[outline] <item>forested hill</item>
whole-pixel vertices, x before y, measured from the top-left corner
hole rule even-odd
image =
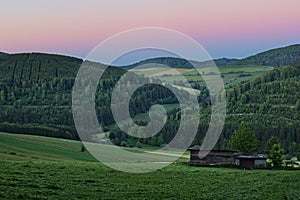
[[[244,121],[247,122],[256,133],[260,141],[265,141],[273,135],[278,136],[279,137],[288,153],[295,155],[296,152],[300,152],[300,69],[300,62],[286,67],[281,67],[273,71],[267,73],[260,77],[255,78],[236,87],[227,90],[228,111],[227,124]]]
[[[185,68],[189,69],[193,68],[193,65],[185,59],[172,57],[161,57],[159,58],[154,58],[148,59],[135,63],[131,65],[126,66],[122,66],[122,68],[126,68],[128,69],[132,68],[146,64],[151,64],[155,63],[158,64],[163,65],[174,68]],[[152,66],[155,67],[155,65]]]
[[[233,133],[240,126],[241,122],[245,122],[255,133],[260,142],[259,147],[259,152],[264,152],[267,141],[273,136],[277,136],[280,140],[285,150],[285,154],[300,156],[300,89],[300,63],[289,66],[276,68],[276,69],[263,75],[242,83],[235,87],[227,89],[227,115],[222,134],[215,147],[217,149],[225,149],[229,148],[228,144]],[[175,117],[179,114],[175,112],[171,117],[172,121],[166,123],[166,125],[159,134],[156,135],[155,138],[139,140],[139,143],[149,144],[158,146],[168,142],[175,136],[180,120]],[[205,135],[210,117],[209,95],[207,90],[202,89],[199,99],[201,117],[198,134],[193,144],[201,144],[201,140]],[[112,129],[110,132],[110,138],[116,145],[135,145],[136,139],[129,137],[121,131]]]
[[[154,64],[153,67],[156,67],[155,63],[156,64],[164,65],[166,66],[174,68],[181,68],[190,69],[195,67],[191,64],[196,63],[198,67],[199,66],[203,66],[204,67],[211,66],[211,61],[197,62],[194,61],[190,62],[188,60],[180,58],[170,57],[160,57],[158,58],[154,58],[148,59],[135,63],[131,65],[123,66],[120,67],[129,69],[146,64]],[[216,66],[224,66],[234,62],[238,61],[238,59],[218,58],[220,59],[215,59],[213,60]]]
[[[25,133],[66,138],[77,139],[75,131],[70,125],[72,122],[70,105],[71,91],[76,74],[82,61],[78,59],[65,56],[54,55],[35,53],[27,53],[25,54],[8,54],[0,56],[0,130],[15,133]]]
[[[82,60],[75,58],[65,56],[36,53],[28,53],[24,54],[7,54],[0,57],[0,81],[6,81],[11,84],[15,82],[23,82],[21,81],[30,82],[41,82],[55,78],[62,78],[64,77],[75,78],[77,72],[82,62]]]
[[[71,109],[72,102],[71,99],[71,94],[75,78],[81,64],[82,60],[75,58],[65,56],[35,53],[27,53],[25,54],[13,54],[0,56],[0,131],[35,134],[48,136],[74,139],[78,139],[74,126]],[[109,68],[111,73],[106,73],[107,84],[110,84],[113,79],[112,76],[118,76],[125,71],[118,68]],[[99,106],[99,109],[103,107]]]
[[[231,58],[233,59],[225,58],[218,58],[220,59],[215,59],[213,60],[216,65],[219,66],[225,66],[231,63],[238,61],[238,59]]]
[[[280,48],[274,49],[269,50],[237,61],[231,63],[229,64],[236,65],[234,64],[243,65],[254,65],[271,66],[276,67],[289,65],[294,63],[300,61],[300,44],[294,44],[296,45],[292,45]]]
[[[0,131],[36,134],[55,137],[78,139],[74,126],[71,107],[71,94],[76,74],[83,60],[64,56],[33,53],[29,54],[1,55],[0,60]],[[293,152],[299,147],[300,131],[300,93],[299,63],[291,66],[281,67],[264,75],[246,82],[236,87],[228,89],[227,93],[228,113],[222,136],[215,148],[226,148],[230,137],[241,121],[248,123],[263,144],[273,135],[279,136],[287,153]],[[109,129],[114,122],[110,109],[110,96],[116,82],[127,71],[114,67],[108,68],[100,82],[96,97],[96,107],[98,118],[102,126],[112,133],[111,137],[119,144],[126,140],[131,140],[135,145],[136,139],[128,138],[125,134]],[[134,115],[148,111],[152,104],[174,104],[179,103],[169,90],[153,85],[139,89],[132,98],[130,106],[130,114]],[[151,144],[160,145],[170,140],[176,133],[176,128],[180,122],[177,109],[171,111],[170,119],[160,134],[153,140],[149,140]],[[199,100],[203,114],[209,116],[209,93],[205,88],[201,88]],[[199,135],[204,134],[208,124],[202,123],[199,128]],[[141,77],[135,74],[133,80],[141,82]],[[199,144],[201,137],[194,141]],[[148,142],[141,139],[141,143]],[[209,118],[200,121],[206,122]]]
[[[0,52],[0,57],[2,55],[6,55],[6,53],[2,52]]]
[[[26,54],[4,55],[0,57],[0,131],[16,133],[22,133],[35,134],[54,137],[59,137],[73,139],[78,139],[74,125],[71,106],[72,106],[72,100],[71,95],[76,75],[83,60],[64,56],[34,53],[30,54]],[[96,108],[99,120],[103,127],[114,123],[110,108],[110,97],[115,84],[118,80],[126,71],[122,69],[110,66],[108,67],[99,81],[99,86],[96,95]],[[135,114],[147,111],[150,105],[163,102],[170,103],[177,103],[176,99],[171,97],[171,92],[163,88],[163,87],[154,86],[148,87],[143,91],[137,92],[132,101],[132,112]],[[132,74],[132,79],[138,82],[144,77]],[[145,100],[147,91],[149,91],[150,97]],[[86,91],[90,90],[87,86]],[[81,84],[88,84],[84,82]]]
[[[296,44],[294,45],[288,46],[280,48],[274,49],[259,53],[258,54],[241,59],[233,59],[225,58],[213,59],[213,60],[217,66],[236,65],[250,65],[265,66],[269,66],[276,67],[289,65],[294,63],[300,61],[300,44]],[[167,57],[162,57],[158,58],[153,58],[138,62],[131,65],[126,66],[122,66],[122,68],[133,68],[137,66],[145,64],[154,63],[165,65],[174,68],[193,68],[190,62],[186,60],[181,58]],[[199,65],[205,67],[212,64],[209,62],[195,62]],[[155,67],[155,65],[152,66]]]

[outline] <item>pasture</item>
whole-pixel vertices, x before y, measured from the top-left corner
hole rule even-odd
[[[87,152],[80,152],[81,142],[34,136],[0,133],[0,199],[121,199],[235,199],[300,199],[300,170],[291,171],[281,170],[243,170],[231,168],[211,167],[196,167],[188,166],[186,157],[181,158],[174,163],[160,170],[151,173],[133,174],[116,171],[98,162]]]
[[[174,68],[173,69],[160,67],[155,67],[157,68],[135,69],[134,68],[134,72],[150,77],[155,77],[165,82],[172,84],[176,86],[182,86],[177,84],[183,79],[181,75],[182,75],[189,81],[196,83],[204,84],[203,78],[201,75],[205,75],[207,79],[214,78],[210,67],[202,68],[201,67],[201,71],[205,74],[200,74],[196,69],[192,69]],[[227,87],[231,87],[239,84],[244,81],[250,80],[251,78],[259,76],[265,73],[274,69],[273,67],[262,66],[250,65],[238,65],[236,66],[218,66],[219,71],[221,74],[226,88]]]

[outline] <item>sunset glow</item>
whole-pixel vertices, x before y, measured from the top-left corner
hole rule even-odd
[[[160,1],[120,0],[104,1],[88,0],[84,1],[80,0],[70,1],[47,0],[43,1],[35,0],[21,1],[11,0],[1,4],[0,10],[2,22],[1,24],[0,51],[11,52],[47,52],[71,55],[84,58],[98,43],[113,35],[125,30],[141,27],[161,27],[173,29],[186,34],[198,41],[208,52],[213,57],[244,57],[254,53],[276,47],[299,43],[300,27],[300,1],[291,0],[283,1],[278,0],[270,1],[247,0],[243,1],[232,0],[222,1],[191,1],[170,0]]]

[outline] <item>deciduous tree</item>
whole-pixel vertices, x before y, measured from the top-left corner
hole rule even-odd
[[[255,134],[250,128],[249,129],[245,123],[242,123],[239,129],[235,131],[231,139],[230,144],[230,148],[235,149],[244,154],[249,155],[256,153],[258,142],[256,138]]]

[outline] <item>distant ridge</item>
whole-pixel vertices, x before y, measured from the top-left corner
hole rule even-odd
[[[247,65],[268,66],[277,67],[290,65],[296,62],[300,61],[300,44],[297,44],[284,47],[273,49],[259,53],[258,54],[241,59],[237,59],[231,58],[233,59],[225,58],[213,59],[213,60],[217,66],[236,65]],[[175,68],[193,68],[190,62],[186,60],[181,58],[167,57],[159,57],[157,58],[153,58],[147,59],[130,65],[122,66],[120,68],[133,68],[137,66],[145,64],[154,63],[160,64]],[[198,62],[193,61],[193,63],[197,63],[204,67],[210,66],[211,65],[210,61]]]
[[[225,58],[218,58],[220,59],[215,59],[213,60],[217,66],[222,66],[227,65],[233,62],[239,61],[239,59],[231,58],[233,59]]]
[[[300,61],[300,44],[295,44],[289,46],[278,48],[273,49],[262,52],[242,59],[228,58],[223,58],[213,59],[213,60],[217,66],[236,65],[249,65],[268,66],[277,67],[290,65]],[[174,68],[193,68],[192,64],[188,61],[184,59],[180,58],[170,57],[158,57],[156,58],[152,58],[140,61],[129,65],[119,66],[121,68],[125,68],[129,69],[140,65],[152,63],[160,64],[168,66]],[[77,59],[69,56],[58,55],[38,53],[28,53],[34,55],[44,55],[59,56],[61,57]],[[193,63],[197,63],[204,67],[210,65],[210,61],[198,62],[193,61]],[[4,52],[0,52],[0,55],[17,55],[19,54],[8,54]],[[20,54],[21,55],[25,54]]]
[[[292,45],[284,47],[273,49],[263,52],[257,54],[237,61],[231,63],[229,64],[236,65],[254,65],[271,66],[275,67],[286,66],[297,62],[300,61],[300,44],[294,44],[296,45]]]
[[[141,61],[130,65],[122,66],[120,67],[125,68],[126,68],[130,69],[135,67],[147,64],[150,64],[155,63],[159,65],[165,65],[169,67],[176,68],[185,68],[189,69],[193,68],[192,64],[185,59],[172,57],[159,57],[157,58],[152,58]],[[152,66],[155,67],[155,65]]]
[[[189,69],[194,68],[192,64],[197,64],[199,67],[199,65],[203,67],[211,66],[211,61],[205,61],[201,62],[195,61],[189,61],[185,59],[181,58],[169,57],[159,57],[155,58],[152,58],[148,59],[129,65],[119,67],[124,68],[130,69],[135,67],[138,66],[146,64],[155,63],[159,65],[165,65],[169,67],[176,68],[182,68]],[[227,65],[231,63],[239,60],[234,58],[228,59],[230,58],[219,58],[217,59],[213,59],[214,63],[218,66],[222,66]],[[155,67],[155,65],[152,66]]]

